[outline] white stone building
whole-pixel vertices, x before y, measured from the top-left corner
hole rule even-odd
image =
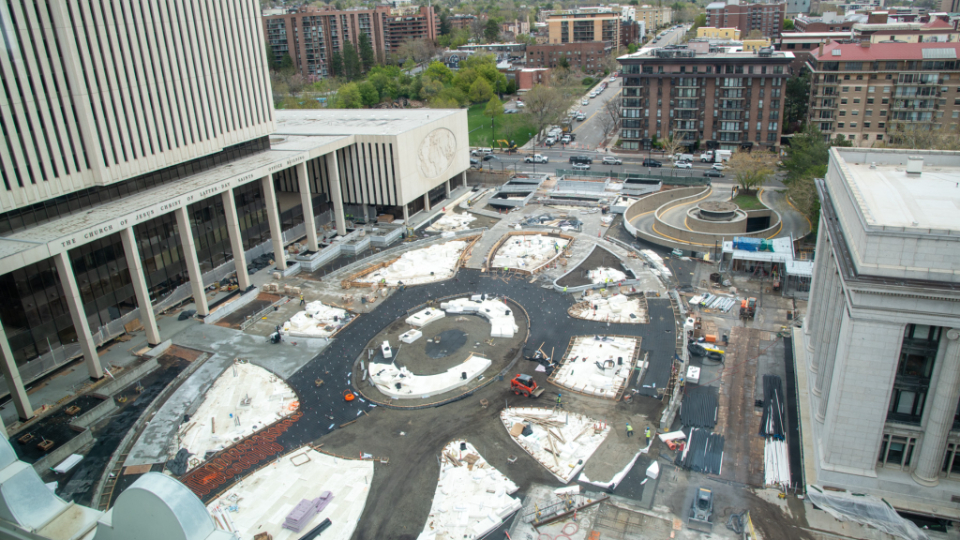
[[[960,340],[960,152],[832,148],[827,176],[817,184],[822,206],[811,297],[800,340],[795,341],[806,482],[880,495],[900,510],[956,519],[960,514],[955,498],[960,491]]]
[[[310,252],[318,252],[324,234],[348,234],[344,206],[358,218],[389,214],[403,220],[450,196],[451,183],[462,184],[469,164],[466,110],[274,111],[258,3],[252,0],[229,2],[213,13],[203,1],[118,3],[87,0],[7,1],[0,4],[0,29],[8,46],[0,61],[6,93],[0,94],[0,293],[0,396],[8,388],[20,419],[34,416],[23,384],[82,354],[91,378],[103,377],[96,346],[124,332],[124,324],[138,317],[152,345],[161,342],[153,310],[162,304],[193,295],[200,317],[211,311],[203,290],[237,268],[240,289],[249,289],[248,260],[267,251],[280,271],[288,270],[283,245],[302,240]]]

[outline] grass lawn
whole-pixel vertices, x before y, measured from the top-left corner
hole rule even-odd
[[[745,211],[766,209],[767,208],[759,199],[756,194],[741,194],[732,200],[740,209]]]
[[[469,141],[471,146],[490,147],[496,147],[491,119],[483,114],[486,102],[468,107],[468,117]],[[495,128],[496,139],[512,140],[520,147],[527,142],[535,130],[533,126],[529,124],[525,114],[516,114],[508,115],[504,114],[497,120]]]

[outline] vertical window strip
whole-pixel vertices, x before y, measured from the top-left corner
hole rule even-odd
[[[176,138],[172,118],[167,115],[170,103],[168,94],[165,90],[165,79],[162,73],[157,72],[156,66],[159,61],[159,46],[155,40],[155,32],[147,31],[140,31],[141,45],[142,66],[152,74],[154,83],[149,90],[156,111],[159,115],[154,114],[154,123],[158,140],[158,151],[162,153],[173,149],[176,145]],[[154,27],[153,15],[148,6],[144,7],[144,0],[139,0],[136,5],[138,14],[139,27],[145,29]],[[148,75],[144,76],[148,79],[152,78]]]
[[[54,27],[52,22],[53,18],[50,3],[46,3],[46,12],[41,12],[43,19],[43,27],[49,29],[52,40],[56,48],[55,58],[49,47],[50,63],[55,72],[53,78],[60,104],[64,109],[64,115],[68,133],[67,139],[69,142],[75,167],[78,172],[89,169],[90,158],[87,154],[86,146],[79,128],[79,122],[76,111],[76,105],[73,98],[74,92],[66,72],[65,62],[59,35]],[[77,150],[77,142],[80,146],[80,151]]]
[[[25,114],[30,115],[31,133],[43,180],[60,177],[58,163],[61,154],[54,149],[51,143],[51,139],[56,133],[56,126],[51,116],[52,108],[47,108],[43,106],[47,98],[47,90],[42,78],[42,74],[37,71],[43,67],[40,61],[42,55],[33,34],[33,26],[20,5],[13,4],[14,9],[11,15],[16,20],[18,11],[23,15],[23,24],[15,24],[15,30],[21,51],[25,51],[18,63],[21,70],[16,70],[18,78],[22,74],[29,86],[31,100],[23,100]],[[23,59],[29,56],[34,59],[37,70],[32,69],[29,63]],[[25,37],[21,32],[21,26],[26,27],[27,31]],[[35,76],[40,82],[40,88],[36,85]],[[31,110],[35,110],[35,120]],[[47,167],[51,169],[49,176]],[[45,149],[46,155],[41,155]]]

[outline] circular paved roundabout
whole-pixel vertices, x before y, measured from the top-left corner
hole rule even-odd
[[[365,509],[353,538],[416,538],[425,526],[439,472],[437,456],[444,446],[457,437],[473,442],[486,460],[509,476],[522,490],[535,483],[557,484],[550,473],[519,451],[499,419],[499,411],[506,406],[550,405],[559,389],[547,383],[547,374],[533,371],[537,364],[522,359],[539,348],[562,357],[572,335],[609,334],[641,336],[643,353],[649,353],[649,367],[642,381],[630,382],[642,395],[657,396],[649,382],[667,378],[675,348],[675,317],[667,298],[649,298],[649,324],[609,324],[570,318],[567,313],[575,298],[520,280],[505,280],[471,269],[463,269],[454,280],[395,291],[372,313],[363,315],[341,331],[329,346],[286,381],[299,397],[300,411],[227,449],[180,479],[207,503],[242,478],[307,443],[320,447],[324,451],[356,459],[364,454],[390,459],[388,463],[377,461]],[[344,390],[365,391],[362,377],[368,350],[384,331],[402,333],[409,325],[396,325],[434,301],[480,293],[507,298],[518,306],[518,317],[529,317],[529,332],[526,321],[518,321],[519,329],[511,346],[504,337],[495,339],[496,350],[484,351],[492,356],[499,354],[500,370],[492,365],[489,371],[499,373],[509,366],[505,380],[486,375],[478,386],[444,401],[442,405],[424,406],[420,400],[398,400],[378,406],[366,398],[344,401]],[[472,320],[457,327],[425,327],[423,355],[410,355],[411,366],[425,371],[446,369],[473,348],[486,327],[476,316],[462,315]],[[661,404],[655,399],[634,399],[630,404],[564,394],[564,403],[596,418],[616,418],[623,415],[643,414],[653,418]],[[448,355],[435,359],[426,354],[425,340],[440,334],[443,347],[445,331],[455,329],[468,334],[464,344]],[[537,403],[511,393],[508,380],[516,373],[528,373],[547,390]],[[399,348],[399,362],[408,357],[405,348]],[[507,459],[520,453],[520,461],[514,464]],[[397,401],[416,403],[415,409]]]

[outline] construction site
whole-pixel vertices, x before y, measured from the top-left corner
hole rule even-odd
[[[186,486],[216,530],[241,539],[545,539],[724,538],[729,539],[886,538],[872,528],[841,522],[796,495],[804,489],[791,335],[806,306],[801,295],[784,296],[774,277],[732,253],[720,264],[636,240],[598,197],[563,205],[551,182],[537,181],[534,198],[508,211],[489,209],[497,189],[459,187],[443,205],[408,220],[394,240],[289,276],[264,269],[250,275],[258,289],[252,302],[215,321],[196,319],[187,303],[161,318],[166,342],[159,350],[133,347],[138,339],[114,344],[116,374],[111,382],[86,388],[19,429],[8,444],[57,497],[103,512],[123,502],[124,493],[164,475]],[[567,192],[610,190],[610,181],[564,182]],[[380,233],[375,225],[356,225],[354,241]]]

